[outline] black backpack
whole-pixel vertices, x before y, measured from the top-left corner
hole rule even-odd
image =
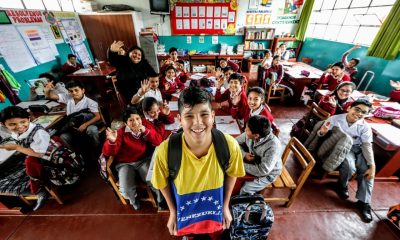
[[[182,153],[182,131],[170,135],[168,146],[168,162],[169,176],[170,180],[174,180],[177,176],[181,165]],[[229,165],[230,154],[228,145],[225,137],[223,133],[217,129],[213,128],[211,134],[212,132],[212,141],[214,145],[216,152],[217,158],[221,168],[224,172],[228,169]]]

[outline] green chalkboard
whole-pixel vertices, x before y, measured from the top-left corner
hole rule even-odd
[[[11,22],[9,18],[4,10],[0,10],[0,24],[11,24]]]

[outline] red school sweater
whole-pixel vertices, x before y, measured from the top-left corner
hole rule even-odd
[[[161,142],[163,141],[165,133],[165,124],[170,124],[174,123],[175,120],[173,115],[171,113],[168,115],[166,115],[162,113],[160,113],[158,119],[154,121],[151,121],[147,119],[143,119],[141,123],[146,122],[146,126],[148,124],[152,126],[161,138]]]
[[[231,116],[235,119],[243,119],[245,115],[245,105],[247,105],[247,97],[243,89],[242,89],[240,97],[241,98],[238,104],[237,105],[233,105],[230,97],[230,90],[228,89],[222,94],[221,95],[221,91],[217,89],[215,97],[215,101],[217,102],[221,102],[228,101]]]
[[[164,75],[161,79],[161,83],[159,86],[163,99],[169,99],[169,98],[172,94],[176,92],[177,89],[183,90],[185,87],[183,83],[177,78],[175,77],[174,81],[172,82],[167,81],[165,76]],[[165,84],[167,84],[169,85],[169,89],[167,91],[165,88]]]
[[[120,128],[117,132],[117,137],[116,142],[112,143],[108,140],[106,140],[103,146],[102,153],[106,156],[115,156],[117,162],[122,163],[128,163],[138,161],[145,157],[148,149],[147,142],[151,144],[151,146],[155,147],[159,145],[162,141],[162,136],[160,136],[153,127],[144,121],[142,123],[146,128],[145,133],[141,134],[139,138],[135,138],[130,132],[125,132],[126,126]]]
[[[341,79],[335,79],[332,74],[327,74],[329,75],[323,74],[321,77],[318,82],[324,84],[328,84],[328,89],[329,91],[333,91],[339,83],[346,81],[351,81],[351,80],[348,74],[345,73]]]

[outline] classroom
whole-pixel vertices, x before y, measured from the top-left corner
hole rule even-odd
[[[0,8],[0,239],[184,239],[229,239],[233,240],[280,239],[400,239],[400,15],[400,0],[83,0],[1,0]]]

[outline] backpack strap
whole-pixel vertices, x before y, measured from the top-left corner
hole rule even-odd
[[[168,160],[169,178],[172,182],[177,176],[181,165],[182,151],[182,132],[178,132],[178,133],[173,134],[169,137],[168,148]]]
[[[215,128],[213,128],[211,132],[212,134],[212,142],[213,142],[217,157],[219,163],[221,168],[225,173],[228,168],[229,166],[230,153],[227,141],[226,140],[224,133],[223,133],[219,130]]]

